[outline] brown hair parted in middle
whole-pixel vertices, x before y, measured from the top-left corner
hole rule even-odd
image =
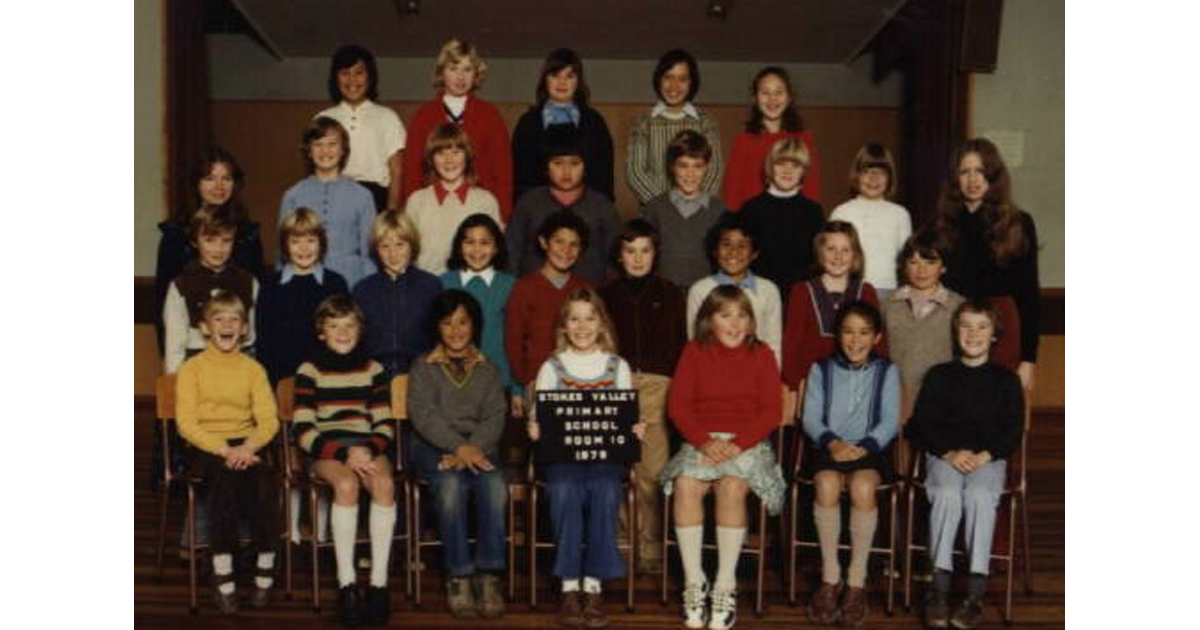
[[[357,303],[349,294],[336,294],[328,297],[320,303],[314,313],[314,323],[316,334],[321,335],[325,321],[352,315],[357,321],[360,327],[365,327],[365,317]]]
[[[597,291],[589,287],[573,290],[563,302],[560,308],[555,329],[555,353],[561,353],[571,348],[566,329],[566,324],[570,313],[571,305],[575,303],[586,303],[592,305],[600,322],[600,330],[597,336],[597,344],[602,351],[613,354],[618,352],[616,339],[611,319],[608,314],[603,300]]]
[[[706,297],[698,310],[694,324],[695,338],[701,345],[711,345],[715,339],[715,333],[712,322],[715,315],[730,305],[734,305],[747,315],[750,325],[744,344],[751,349],[760,342],[757,336],[757,326],[753,306],[748,296],[741,288],[735,285],[721,285],[712,289]]]
[[[842,220],[833,220],[826,222],[813,238],[814,262],[815,267],[814,274],[818,276],[824,272],[820,265],[820,251],[829,235],[836,234],[844,234],[849,238],[855,258],[850,269],[850,278],[861,279],[863,275],[864,265],[864,253],[856,229],[853,224]]]
[[[997,263],[1004,265],[1027,254],[1037,243],[1029,243],[1022,228],[1021,212],[1012,199],[1009,172],[996,146],[985,138],[974,138],[966,141],[956,149],[947,173],[947,179],[939,202],[936,226],[946,235],[953,235],[954,231],[950,226],[953,216],[965,203],[958,179],[960,166],[966,156],[973,153],[979,156],[988,186],[981,205],[977,211],[983,223],[991,255]]]
[[[466,133],[459,125],[452,123],[443,123],[434,129],[430,134],[427,140],[422,157],[422,170],[425,184],[430,185],[435,182],[438,176],[434,161],[434,156],[443,150],[455,148],[462,150],[465,158],[464,177],[467,183],[471,185],[475,184],[474,156],[470,141]]]
[[[891,153],[883,144],[871,142],[861,147],[854,157],[848,177],[849,191],[852,196],[857,196],[859,192],[859,176],[869,168],[880,168],[886,171],[888,178],[888,184],[884,192],[884,198],[891,198],[895,193],[897,186],[896,169],[895,162]]]
[[[229,204],[221,206],[205,206],[196,211],[192,216],[188,224],[188,238],[190,243],[195,244],[201,236],[224,234],[235,235],[237,230],[237,223],[235,219],[233,210]]]
[[[706,164],[712,161],[713,152],[711,145],[703,134],[690,129],[681,131],[670,141],[665,152],[666,172],[673,186],[674,184],[673,167],[676,161],[682,157],[687,157],[703,160]]]

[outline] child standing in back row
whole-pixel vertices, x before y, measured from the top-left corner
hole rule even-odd
[[[912,232],[911,218],[905,208],[889,200],[896,192],[896,171],[894,159],[886,147],[877,143],[870,143],[860,148],[855,157],[850,173],[850,191],[857,197],[838,206],[830,216],[830,220],[843,220],[855,225],[863,251],[864,279],[875,288],[881,299],[899,286],[894,262],[898,253]]]

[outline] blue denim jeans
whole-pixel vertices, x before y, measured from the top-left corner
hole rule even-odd
[[[622,481],[625,475],[622,465],[611,463],[563,463],[544,466],[544,475],[548,488],[551,521],[557,550],[552,574],[563,579],[575,579],[586,576],[604,580],[624,576],[625,566],[616,544],[619,507],[622,501]]]
[[[446,569],[451,577],[470,576],[478,570],[499,571],[506,567],[506,515],[507,483],[501,470],[482,472],[438,470],[437,465],[444,452],[417,437],[412,442],[413,463],[418,475],[430,483]],[[468,538],[469,500],[472,492],[476,497],[478,537],[475,556],[472,562]],[[489,459],[495,463],[499,460],[493,454],[489,454]]]

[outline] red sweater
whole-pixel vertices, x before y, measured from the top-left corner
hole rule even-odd
[[[835,350],[836,335],[833,329],[837,312],[827,305],[824,317],[819,313],[823,299],[816,287],[821,281],[817,278],[795,283],[791,289],[786,313],[782,352],[783,356],[782,377],[785,384],[791,389],[796,389],[801,381],[806,378],[813,363],[832,354]],[[846,297],[843,303],[861,299],[879,309],[879,302],[876,291],[870,283],[861,282],[855,295]],[[887,356],[886,338],[880,342],[875,351],[878,356]]]
[[[515,382],[522,387],[536,379],[541,364],[549,358],[555,347],[555,333],[559,311],[563,301],[573,290],[591,286],[586,280],[574,273],[570,275],[566,284],[562,289],[557,289],[538,269],[521,277],[513,287],[507,303],[505,317],[505,347]]]
[[[821,170],[812,135],[807,131],[797,133],[781,131],[776,133],[756,133],[743,132],[736,136],[726,169],[723,185],[723,200],[731,211],[739,211],[746,202],[764,191],[764,164],[773,144],[779,140],[791,136],[802,139],[810,154],[810,166],[804,180],[802,195],[820,204],[821,182]]]
[[[674,375],[669,392],[669,414],[687,441],[697,448],[709,440],[709,432],[727,432],[737,434],[733,442],[743,450],[751,448],[763,440],[780,425],[782,414],[782,393],[774,354],[766,344],[759,343],[752,350],[746,347],[728,348],[719,342],[703,345],[694,340],[686,345]]]
[[[497,108],[472,94],[467,97],[461,124],[471,143],[478,186],[491,192],[498,200],[502,219],[507,224],[512,208],[513,187],[512,158],[506,125]],[[450,121],[445,111],[442,92],[438,92],[434,99],[422,105],[409,122],[407,134],[408,140],[404,158],[402,200],[428,184],[423,181],[423,155],[429,136],[439,125]]]

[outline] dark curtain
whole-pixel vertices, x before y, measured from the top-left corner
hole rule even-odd
[[[169,210],[172,215],[191,203],[194,193],[188,185],[188,171],[196,157],[210,142],[210,121],[208,91],[208,71],[203,0],[171,0],[165,3],[167,29],[167,100],[168,198],[172,204]]]

